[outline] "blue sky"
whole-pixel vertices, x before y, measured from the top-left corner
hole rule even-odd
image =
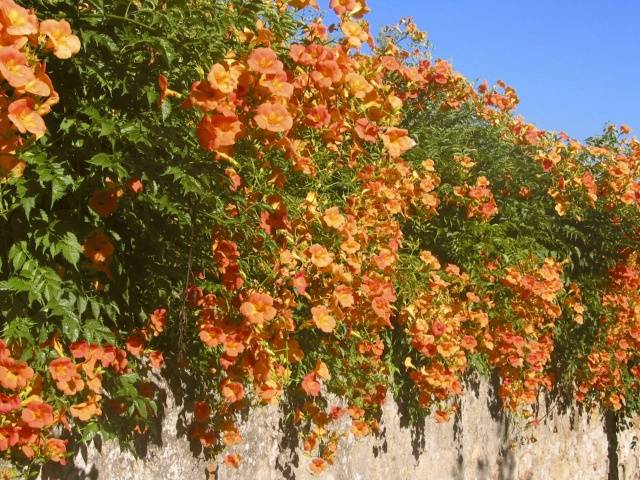
[[[527,120],[546,130],[563,130],[573,137],[580,139],[599,133],[606,122],[625,123],[633,128],[635,134],[640,134],[640,0],[500,0],[368,0],[372,11],[368,18],[375,33],[382,24],[395,23],[401,16],[412,16],[419,27],[427,32],[434,47],[434,57],[451,61],[456,69],[471,79],[494,81],[501,78],[515,88],[521,99],[519,111]]]

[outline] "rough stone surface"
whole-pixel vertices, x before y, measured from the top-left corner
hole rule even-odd
[[[358,440],[351,435],[342,442],[334,465],[322,475],[313,477],[308,471],[309,459],[298,449],[290,447],[291,439],[282,433],[280,426],[282,416],[276,408],[265,408],[252,412],[241,427],[244,443],[233,448],[232,452],[240,454],[243,460],[238,470],[221,465],[214,476],[219,480],[304,480],[312,478],[322,480],[481,480],[485,479],[516,480],[599,480],[610,478],[610,458],[617,458],[619,480],[640,479],[640,457],[637,445],[640,432],[640,420],[634,420],[626,430],[608,435],[604,420],[598,415],[545,413],[541,424],[536,427],[526,427],[504,417],[492,415],[493,400],[488,385],[481,382],[476,392],[469,390],[462,399],[461,412],[454,421],[443,424],[427,421],[423,430],[402,428],[397,406],[391,401],[384,407],[382,435]],[[116,444],[106,443],[98,450],[93,444],[75,458],[75,471],[69,470],[61,477],[66,479],[171,480],[198,480],[206,478],[207,459],[193,455],[187,438],[178,434],[177,426],[181,409],[168,393],[160,445],[149,445],[145,459],[137,458],[131,453],[121,451]]]

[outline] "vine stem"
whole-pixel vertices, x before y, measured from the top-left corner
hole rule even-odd
[[[190,205],[190,211],[191,223],[190,230],[189,249],[187,265],[183,295],[182,304],[179,317],[178,332],[178,362],[181,363],[183,358],[185,345],[184,338],[186,325],[188,321],[187,302],[188,289],[190,280],[192,275],[193,251],[193,247],[195,232],[195,219],[193,209],[193,205]]]
[[[143,23],[124,16],[115,15],[111,14],[107,14],[102,7],[93,0],[87,0],[90,4],[100,11],[104,18],[126,22],[133,24],[150,31],[154,31],[156,30],[152,27]]]

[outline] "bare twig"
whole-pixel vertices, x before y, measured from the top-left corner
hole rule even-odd
[[[189,249],[186,274],[185,279],[185,284],[183,294],[182,304],[179,316],[178,333],[178,360],[179,364],[182,362],[185,348],[185,331],[189,319],[187,307],[187,302],[188,290],[192,274],[193,252],[193,247],[195,231],[195,221],[193,205],[191,205],[190,209],[191,225],[190,230]]]

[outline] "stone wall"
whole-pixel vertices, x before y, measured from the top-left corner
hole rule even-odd
[[[454,421],[440,425],[428,420],[423,429],[402,428],[397,406],[391,401],[384,407],[382,436],[358,440],[350,436],[342,442],[335,464],[325,474],[314,477],[308,471],[309,460],[301,451],[290,446],[291,439],[282,433],[280,426],[281,415],[276,408],[265,408],[252,412],[242,426],[244,443],[231,449],[243,458],[238,470],[221,465],[211,477],[221,480],[303,480],[313,478],[324,480],[479,480],[484,479],[517,480],[565,480],[640,479],[640,457],[637,445],[640,432],[640,421],[633,422],[626,430],[618,432],[601,417],[582,413],[560,414],[548,411],[538,428],[526,428],[503,416],[496,418],[489,386],[481,382],[476,391],[468,390],[463,397],[461,411]],[[147,446],[144,460],[121,450],[115,444],[91,445],[75,458],[75,468],[45,474],[48,478],[117,480],[197,480],[207,478],[208,461],[193,454],[185,435],[178,435],[181,413],[168,391],[159,443]]]

